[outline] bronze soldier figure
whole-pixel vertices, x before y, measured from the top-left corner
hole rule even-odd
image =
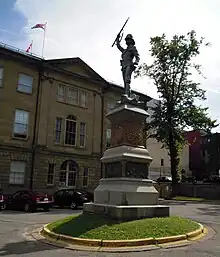
[[[122,58],[120,62],[121,62],[122,72],[124,83],[125,90],[125,94],[129,97],[130,97],[130,89],[131,77],[132,73],[136,68],[139,62],[140,58],[137,50],[135,44],[135,42],[132,35],[130,34],[127,35],[125,39],[125,40],[127,47],[125,50],[120,44],[120,33],[117,37],[116,42],[116,44],[118,48],[122,53],[121,58]],[[133,63],[133,59],[135,58],[135,60]]]

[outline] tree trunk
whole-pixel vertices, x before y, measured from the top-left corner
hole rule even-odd
[[[175,144],[175,141],[171,132],[169,138],[169,142],[170,160],[171,166],[172,184],[172,197],[176,196],[178,191],[178,168],[179,162],[178,149]]]

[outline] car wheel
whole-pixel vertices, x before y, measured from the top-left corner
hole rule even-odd
[[[70,206],[71,209],[77,209],[77,204],[74,202],[72,202]]]
[[[0,209],[5,210],[7,208],[6,203],[3,203],[2,208]]]
[[[29,203],[26,203],[24,206],[24,211],[26,212],[30,212],[31,211],[31,207]]]
[[[50,211],[49,207],[45,207],[44,210],[45,212],[49,212]]]

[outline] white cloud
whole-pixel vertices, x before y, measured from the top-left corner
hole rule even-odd
[[[219,14],[220,4],[219,0],[187,0],[183,1],[171,0],[113,0],[109,1],[103,0],[46,0],[17,0],[15,8],[27,18],[27,23],[23,32],[28,34],[29,41],[34,40],[33,52],[41,54],[43,34],[42,30],[30,30],[30,27],[38,23],[48,22],[45,47],[45,57],[49,58],[70,57],[79,56],[106,79],[122,84],[122,80],[119,63],[120,57],[119,51],[115,48],[111,48],[112,43],[120,28],[129,15],[130,19],[125,29],[125,33],[132,33],[135,39],[141,58],[141,62],[149,62],[150,58],[149,53],[149,40],[151,36],[160,35],[165,32],[169,37],[177,33],[186,33],[192,29],[196,30],[199,36],[204,36],[208,41],[212,43],[212,47],[203,50],[198,60],[203,66],[203,70],[207,79],[202,81],[202,85],[205,89],[210,90],[208,96],[212,95],[212,101],[207,103],[212,106],[210,111],[213,117],[218,116],[218,109],[217,104],[219,96],[216,92],[220,92],[220,85],[218,71],[220,68],[220,57],[218,50],[220,43],[220,37],[215,28],[220,24],[220,18]],[[140,79],[132,81],[132,87],[153,97],[157,96],[156,88],[146,79]],[[30,43],[24,42],[24,48]]]

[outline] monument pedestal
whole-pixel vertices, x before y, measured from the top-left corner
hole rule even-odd
[[[126,97],[122,98],[121,102],[111,112],[106,115],[111,122],[112,137],[111,138],[111,147],[106,150],[101,160],[104,165],[104,178],[100,180],[98,187],[94,190],[94,203],[88,203],[84,204],[84,213],[92,213],[106,215],[111,218],[119,220],[133,220],[142,218],[161,217],[165,217],[169,216],[169,207],[158,205],[158,193],[153,184],[153,181],[148,179],[148,171],[149,165],[152,160],[145,146],[146,139],[143,132],[146,117],[150,115],[145,110],[141,108],[139,102],[129,99]]]

